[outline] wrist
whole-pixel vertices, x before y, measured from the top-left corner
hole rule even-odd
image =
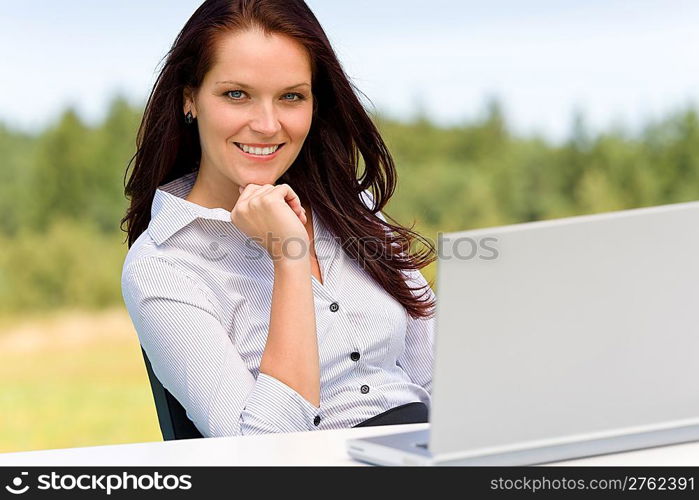
[[[272,258],[275,272],[302,273],[304,272],[310,275],[311,269],[310,260],[309,258],[300,256],[296,253],[289,255],[279,255]]]
[[[308,241],[301,238],[288,238],[280,242],[275,242],[269,247],[268,254],[275,264],[279,263],[284,266],[290,263],[308,262],[310,266],[310,257],[309,253],[310,245]]]

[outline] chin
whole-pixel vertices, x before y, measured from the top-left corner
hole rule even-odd
[[[280,177],[269,176],[267,175],[261,175],[259,176],[245,176],[241,181],[241,185],[245,186],[248,184],[266,185],[267,184],[275,185]]]

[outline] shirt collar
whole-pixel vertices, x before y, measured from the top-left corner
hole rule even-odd
[[[148,227],[149,234],[156,244],[160,245],[181,229],[198,218],[221,221],[231,224],[231,212],[221,208],[210,209],[186,200],[186,196],[190,193],[199,172],[195,171],[184,175],[159,187],[155,193],[151,208],[151,220]]]

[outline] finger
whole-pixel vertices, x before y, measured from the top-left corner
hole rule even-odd
[[[265,187],[264,185],[254,184],[250,184],[246,185],[239,197],[239,201],[243,201],[245,202],[249,201],[258,195]]]
[[[275,190],[283,197],[285,201],[291,208],[295,210],[299,209],[299,213],[303,211],[300,199],[290,186],[286,184],[281,184],[283,185],[275,186]]]
[[[256,192],[260,185],[250,183],[244,186],[239,186],[239,190],[240,194],[238,200],[239,201],[243,201],[248,199],[252,194]],[[242,187],[242,191],[240,188]]]
[[[305,210],[302,205],[300,199],[290,186],[284,184],[274,187],[284,198],[284,200],[292,209],[302,221],[305,219]]]
[[[270,185],[263,185],[258,188],[248,199],[249,202],[262,197],[274,189],[274,186]]]

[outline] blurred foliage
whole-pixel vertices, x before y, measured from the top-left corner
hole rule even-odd
[[[422,114],[410,124],[384,119],[378,113],[375,119],[396,163],[399,176],[397,192],[385,211],[407,226],[417,219],[416,229],[436,245],[438,233],[681,202],[699,199],[699,125],[697,111],[690,107],[671,113],[660,121],[643,124],[635,135],[617,129],[593,134],[586,128],[584,116],[578,113],[572,117],[568,139],[558,145],[539,137],[517,137],[508,131],[501,104],[495,99],[486,105],[486,112],[481,120],[449,128],[439,128]],[[422,271],[428,280],[434,279],[437,267],[435,262]]]
[[[125,168],[135,151],[135,138],[142,111],[129,105],[124,98],[117,96],[112,102],[104,122],[94,127],[86,126],[73,109],[67,109],[56,123],[34,136],[13,132],[0,124],[0,152],[5,162],[0,173],[0,207],[4,216],[0,221],[0,314],[48,310],[66,307],[100,308],[121,303],[120,277],[123,260],[126,254],[125,235],[119,228],[119,222],[128,205],[123,192]]]
[[[18,311],[82,307],[96,310],[122,302],[120,286],[121,268],[125,253],[120,236],[116,231],[104,232],[95,229],[89,224],[74,219],[56,218],[45,230],[25,231],[14,237],[0,236],[0,313],[8,314]]]
[[[556,145],[540,137],[518,137],[509,132],[501,104],[492,99],[481,119],[448,128],[436,126],[423,113],[407,124],[378,114],[373,116],[395,160],[399,175],[398,188],[385,211],[402,223],[413,228],[436,244],[438,232],[444,232],[693,200],[699,198],[699,120],[695,109],[679,110],[656,122],[648,123],[634,135],[616,129],[592,135],[580,113],[573,117],[568,141]],[[104,121],[96,126],[87,126],[73,109],[67,109],[54,124],[34,135],[13,131],[0,123],[0,153],[3,160],[0,181],[0,315],[71,307],[98,308],[121,304],[120,271],[127,250],[118,224],[128,205],[123,193],[125,169],[135,150],[136,132],[143,109],[132,107],[122,96],[115,96]],[[434,276],[434,265],[423,271],[428,280]]]

